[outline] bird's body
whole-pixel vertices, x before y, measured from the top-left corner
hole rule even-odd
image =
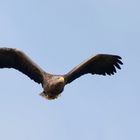
[[[47,78],[48,79],[44,81],[42,87],[43,85],[44,90],[40,95],[46,98],[47,99],[53,99],[57,98],[60,93],[64,90],[65,82],[65,80],[63,76],[57,76],[52,75],[49,79]]]
[[[64,90],[65,85],[70,83],[74,80],[85,74],[92,73],[90,74],[108,75],[113,75],[115,72],[116,74],[116,68],[121,69],[119,65],[124,64],[120,61],[121,57],[120,56],[107,54],[100,54],[93,56],[87,60],[83,62],[74,68],[69,72],[67,74],[61,75],[54,75],[46,72],[42,69],[29,58],[26,54],[19,50],[14,48],[0,48],[0,68],[12,68],[16,69],[20,71],[29,77],[36,82],[40,84],[42,84],[44,91],[40,94],[44,97],[48,99],[53,99],[57,98],[60,93]]]

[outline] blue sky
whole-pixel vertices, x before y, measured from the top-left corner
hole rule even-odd
[[[66,86],[64,91],[59,99],[52,101],[48,101],[37,95],[42,92],[42,87],[31,80],[26,76],[15,70],[4,69],[0,70],[0,92],[0,139],[7,140],[32,140],[47,140],[45,139],[54,140],[94,140],[133,140],[131,139],[139,140],[140,136],[139,132],[140,128],[140,102],[139,75],[140,67],[139,63],[140,59],[139,55],[140,49],[140,21],[139,10],[140,1],[136,0],[73,0],[69,1],[61,0],[15,0],[0,0],[0,47],[11,47],[18,48],[24,51],[38,64],[47,71],[57,74],[62,74],[67,72],[76,65],[93,54],[102,53],[107,53],[116,54],[122,56],[124,64],[121,71],[111,77],[96,76],[86,75],[76,80],[71,84]]]

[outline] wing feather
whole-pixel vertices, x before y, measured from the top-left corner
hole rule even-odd
[[[38,66],[25,54],[21,51],[17,49],[11,48],[0,48],[0,68],[13,68],[18,70],[26,75],[36,82],[38,83],[42,83],[43,79],[43,70]]]
[[[104,54],[99,54],[95,56],[94,56],[80,64],[73,69],[68,73],[64,75],[66,83],[67,84],[78,78],[83,75],[89,73],[94,74],[105,75],[103,76],[108,75],[114,75],[112,74],[116,73],[116,68],[121,69],[120,65],[124,64],[121,61],[121,57],[116,55]]]

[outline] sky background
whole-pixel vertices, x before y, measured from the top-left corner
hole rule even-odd
[[[140,70],[140,12],[140,0],[51,0],[0,0],[0,47],[12,47],[21,49],[46,71],[57,74],[62,74],[67,72],[75,66],[92,55],[99,53],[107,53],[116,54],[121,56],[124,64],[121,71],[113,76],[98,76],[86,75],[76,80],[72,83],[66,86],[64,91],[59,99],[52,101],[48,101],[37,95],[42,92],[42,87],[30,79],[26,76],[15,70],[1,69],[0,74],[0,139],[5,140],[81,140],[140,140],[140,80],[139,74]]]

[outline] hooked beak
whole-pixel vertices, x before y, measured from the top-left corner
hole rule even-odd
[[[65,78],[61,77],[57,80],[60,82],[64,83],[64,79]]]

